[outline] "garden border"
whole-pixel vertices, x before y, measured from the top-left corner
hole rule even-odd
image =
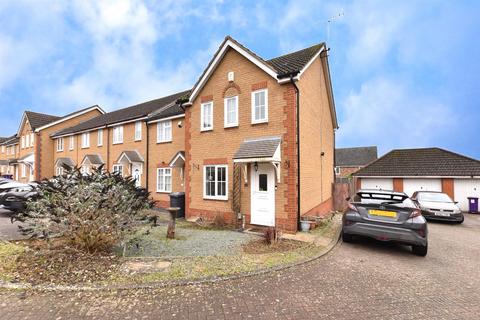
[[[19,290],[48,291],[58,291],[62,292],[73,291],[79,292],[96,291],[121,290],[150,289],[185,286],[211,283],[215,283],[223,281],[233,280],[271,273],[285,270],[294,267],[306,264],[318,259],[328,254],[340,243],[341,225],[341,220],[335,222],[337,229],[329,244],[317,255],[308,259],[284,265],[281,265],[269,268],[265,268],[250,272],[246,272],[224,276],[213,276],[195,279],[196,280],[177,280],[136,284],[118,285],[93,285],[89,286],[79,285],[35,285],[7,282],[0,280],[0,289]]]

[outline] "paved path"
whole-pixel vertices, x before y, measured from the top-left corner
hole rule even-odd
[[[19,223],[17,222],[13,223],[12,225],[10,215],[12,214],[8,211],[3,209],[0,209],[0,240],[14,240],[23,239],[22,235],[18,232],[18,227]]]
[[[426,259],[411,254],[409,248],[364,240],[351,244],[342,244],[326,257],[300,267],[266,275],[213,284],[166,289],[92,293],[44,293],[0,292],[1,319],[201,319],[441,319],[480,319],[480,216],[468,216],[464,225],[430,224],[430,251]]]

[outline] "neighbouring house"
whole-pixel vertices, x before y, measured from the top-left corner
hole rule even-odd
[[[19,152],[18,143],[19,139],[15,135],[10,137],[4,138],[0,144],[0,176],[9,178],[14,179],[15,173],[13,163],[15,163],[18,158]]]
[[[22,117],[16,136],[18,148],[18,155],[9,161],[13,168],[13,175],[15,180],[22,182],[29,182],[52,177],[54,173],[52,164],[54,155],[54,145],[50,135],[52,133],[66,127],[72,126],[105,112],[100,107],[96,106],[92,106],[66,115],[61,117],[29,111],[25,111]]]
[[[57,175],[64,172],[65,164],[69,167],[79,167],[83,173],[88,173],[100,167],[112,172],[117,172],[123,176],[132,176],[138,185],[147,188],[159,205],[167,206],[170,192],[184,190],[180,171],[169,167],[169,163],[177,152],[184,151],[185,140],[183,123],[184,111],[175,101],[187,95],[189,91],[184,91],[175,94],[113,111],[103,114],[74,126],[54,132],[51,136],[56,146],[52,165],[55,169]]]
[[[370,146],[368,147],[338,148],[335,149],[335,173],[337,178],[349,178],[354,173],[360,169],[364,167],[378,158],[377,146]]]
[[[334,180],[334,131],[338,128],[327,59],[327,46],[323,43],[269,60],[263,59],[230,37],[226,38],[191,91],[185,114],[185,155],[186,211],[187,218],[200,216],[212,219],[219,215],[228,223],[237,223],[244,213],[246,225],[263,226],[275,226],[286,232],[297,232],[301,215],[321,215],[332,209],[332,184]]]
[[[419,149],[400,149],[391,151],[365,167],[354,173],[356,189],[378,189],[402,191],[410,196],[416,191],[424,190],[429,191],[442,191],[458,202],[461,209],[468,211],[468,197],[480,197],[480,161],[440,148],[421,148]]]

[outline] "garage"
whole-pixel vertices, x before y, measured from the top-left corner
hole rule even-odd
[[[418,149],[402,149],[392,150],[353,174],[356,189],[364,188],[375,189],[388,189],[400,192],[404,192],[410,196],[416,191],[437,191],[445,193],[458,203],[461,211],[469,211],[468,197],[480,197],[480,161],[454,152],[439,148],[420,148]]]
[[[421,179],[412,179],[406,178],[404,179],[403,180],[403,190],[407,195],[412,196],[415,191],[442,191],[442,184],[441,179],[427,179],[429,178]]]
[[[454,179],[454,195],[455,201],[457,201],[459,206],[462,211],[468,211],[469,209],[468,197],[476,197],[480,198],[480,179],[464,178],[466,179]]]
[[[380,178],[376,179],[372,178],[373,179],[362,179],[361,188],[364,189],[369,189],[388,190],[393,190],[393,179],[384,178]]]

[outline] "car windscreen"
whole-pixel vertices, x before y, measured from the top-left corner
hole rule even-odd
[[[420,192],[419,194],[418,192],[417,199],[420,201],[439,202],[453,202],[450,197],[446,194],[442,193],[436,193]]]
[[[395,206],[403,208],[416,208],[416,206],[412,200],[405,195],[399,194],[370,193],[358,193],[354,200],[363,204],[386,204]]]

